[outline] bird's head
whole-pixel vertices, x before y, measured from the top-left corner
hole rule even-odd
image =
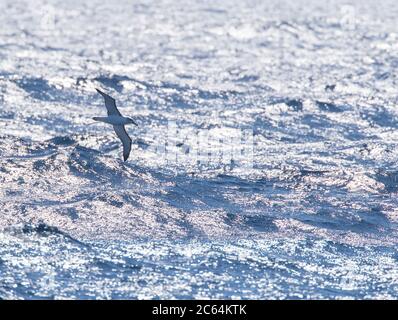
[[[135,120],[134,120],[131,118],[127,117],[127,118],[129,122],[130,123],[135,125],[138,126],[138,125]]]

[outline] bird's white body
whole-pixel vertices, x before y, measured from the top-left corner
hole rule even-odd
[[[132,124],[131,120],[128,118],[122,116],[112,115],[111,116],[103,117],[95,117],[93,118],[94,120],[110,124],[115,125],[125,125]]]
[[[131,139],[126,131],[124,126],[128,124],[132,124],[137,125],[137,123],[132,119],[127,117],[123,117],[117,108],[116,103],[114,99],[108,95],[97,89],[98,94],[99,92],[104,98],[108,116],[106,117],[94,117],[93,120],[102,122],[107,123],[113,125],[115,132],[118,137],[122,142],[123,146],[123,158],[125,162],[128,158],[131,150],[131,143],[132,143]]]

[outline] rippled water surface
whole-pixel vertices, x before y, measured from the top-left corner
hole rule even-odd
[[[238,298],[256,299],[349,298],[398,298],[398,164],[398,78],[398,4],[394,1],[330,1],[328,5],[313,1],[45,1],[37,2],[0,0],[0,263],[0,299],[71,298],[75,299]],[[188,154],[195,147],[190,132],[205,132],[223,141],[220,152],[227,153],[235,144],[227,138],[245,131],[252,133],[253,157],[243,157],[239,162],[203,161]],[[127,127],[134,143],[129,161],[122,162],[121,147],[109,125],[93,124],[92,117],[106,114],[102,99],[94,90],[97,86],[115,97],[122,113],[137,120],[139,127]],[[202,145],[202,155],[215,154],[213,145]],[[170,159],[162,153],[166,144],[178,158]],[[174,124],[186,137],[171,135],[170,124]]]

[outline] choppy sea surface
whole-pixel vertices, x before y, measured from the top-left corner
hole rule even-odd
[[[268,299],[398,299],[398,82],[398,5],[396,1],[285,1],[20,1],[0,0],[0,299],[195,299],[199,298]],[[103,101],[94,89],[100,88],[116,98],[121,113],[137,120],[139,127],[127,127],[134,143],[129,161],[122,162],[121,145],[110,125],[93,124],[92,117],[106,114]],[[201,144],[201,155],[227,154],[236,144],[227,138],[245,131],[251,133],[252,154],[237,161],[200,161],[199,153],[189,156],[194,147],[191,133],[201,131],[217,138],[221,145]],[[184,138],[170,134],[170,124],[186,133]],[[175,159],[163,155],[166,145]]]

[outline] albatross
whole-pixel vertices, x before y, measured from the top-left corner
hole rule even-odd
[[[131,150],[131,145],[132,141],[125,129],[125,125],[132,124],[139,126],[132,118],[122,116],[118,109],[117,110],[115,99],[98,89],[95,90],[100,94],[101,94],[104,99],[108,117],[93,117],[93,120],[113,125],[115,132],[118,137],[122,142],[123,146],[123,158],[125,162],[128,158]]]

